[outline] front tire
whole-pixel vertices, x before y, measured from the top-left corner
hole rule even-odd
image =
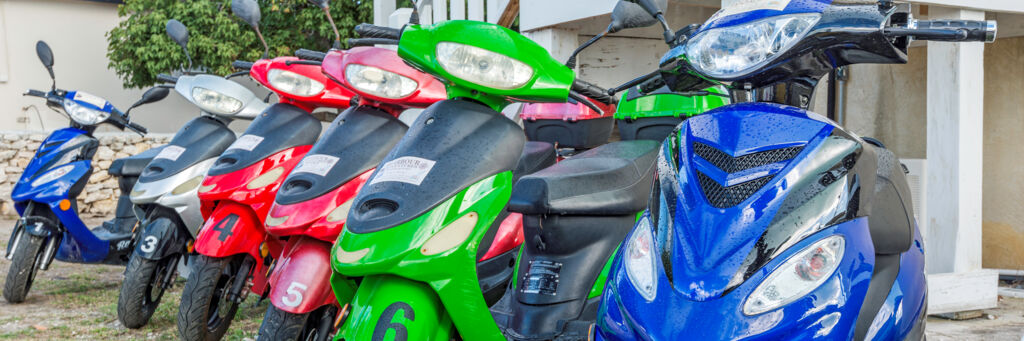
[[[227,300],[228,292],[236,280],[247,280],[243,278],[235,278],[240,262],[233,261],[238,257],[228,258],[215,258],[202,255],[197,255],[192,266],[192,270],[188,277],[184,286],[178,315],[177,324],[180,336],[183,340],[194,341],[211,341],[221,339],[226,332],[240,304]]]
[[[21,245],[15,245],[16,249],[12,258],[12,262],[8,271],[3,291],[4,298],[10,303],[20,303],[24,301],[30,289],[43,256],[41,249],[44,241],[43,237],[32,235],[22,231],[23,235],[17,243]]]
[[[303,333],[305,326],[310,314],[294,314],[279,309],[272,304],[268,308],[259,330],[258,340],[299,340]]]
[[[152,260],[146,259],[133,253],[125,271],[125,277],[120,290],[117,309],[118,318],[125,327],[135,329],[139,328],[147,324],[158,306],[165,290],[163,282],[169,271],[174,271],[177,264],[178,257],[169,257],[159,260]]]

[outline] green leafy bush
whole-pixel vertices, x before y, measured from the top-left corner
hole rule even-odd
[[[188,48],[194,62],[194,67],[203,68],[208,72],[223,75],[233,72],[229,64],[235,60],[256,60],[262,56],[263,49],[254,31],[230,11],[231,0],[126,0],[119,8],[120,23],[107,34],[109,66],[118,74],[127,88],[141,88],[155,84],[157,74],[170,72],[188,66],[185,54],[165,33],[166,21],[176,18],[189,28],[190,38]],[[262,13],[261,29],[270,47],[270,57],[292,54],[295,49],[302,48],[325,51],[333,44],[333,32],[322,10],[303,0],[258,0]],[[372,0],[331,1],[331,12],[343,40],[355,36],[352,28],[359,23],[372,22]]]

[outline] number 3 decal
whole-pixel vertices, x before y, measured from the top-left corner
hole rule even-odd
[[[154,236],[146,236],[144,239],[144,243],[141,245],[140,250],[144,252],[149,253],[155,251],[156,243],[158,242],[158,238]]]
[[[404,302],[395,302],[388,306],[382,313],[380,318],[374,328],[372,339],[374,341],[383,341],[389,329],[395,331],[393,340],[398,341],[404,341],[408,340],[408,331],[405,325],[401,323],[393,323],[392,321],[400,309],[403,313],[403,317],[409,321],[414,321],[415,314],[411,306]]]
[[[303,296],[302,291],[309,289],[306,285],[296,282],[292,282],[289,286],[286,291],[287,295],[282,297],[282,303],[290,307],[295,307],[299,305],[303,300]]]

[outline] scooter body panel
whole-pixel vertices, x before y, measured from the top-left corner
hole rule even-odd
[[[264,258],[260,253],[260,246],[266,239],[267,235],[257,214],[247,205],[229,201],[218,203],[216,208],[206,221],[196,238],[195,251],[205,256],[221,258],[239,254],[250,254],[256,261]]]
[[[286,205],[275,202],[269,213],[266,226],[268,233],[279,237],[301,235],[312,237],[328,243],[333,243],[343,229],[348,210],[351,206],[353,199],[372,174],[373,170],[371,169],[331,191],[314,199],[296,204]]]
[[[158,216],[147,219],[133,253],[145,259],[154,260],[158,260],[170,255],[183,253],[187,241],[192,240],[193,236],[189,235],[187,230],[183,229],[174,219],[169,217]]]
[[[157,180],[149,182],[138,181],[131,192],[131,201],[137,205],[146,205],[151,204],[173,209],[179,216],[188,232],[190,238],[194,237],[198,232],[204,221],[202,214],[198,191],[202,179],[213,164],[217,158],[211,158],[201,161],[173,175]]]
[[[304,236],[297,236],[288,240],[280,257],[276,259],[276,264],[269,279],[271,291],[269,296],[273,305],[281,310],[295,314],[302,314],[309,313],[325,305],[338,305],[328,280],[331,274],[330,259],[330,243],[317,239]]]
[[[335,336],[335,340],[450,340],[456,332],[444,306],[432,288],[424,283],[390,275],[376,275],[364,278],[353,298],[349,315]]]

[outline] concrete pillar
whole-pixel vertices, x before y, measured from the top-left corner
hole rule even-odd
[[[561,62],[565,62],[579,44],[579,37],[576,30],[560,28],[547,28],[522,33],[549,51],[553,58]]]
[[[388,20],[390,15],[395,11],[396,7],[396,0],[373,0],[374,25],[384,26],[388,25]]]
[[[962,311],[995,307],[998,273],[981,270],[982,196],[982,172],[984,69],[984,43],[957,43],[929,42],[927,61],[927,145],[926,208],[927,230],[925,234],[926,270],[929,274],[929,312],[934,313]],[[985,20],[985,12],[932,6],[929,19]]]

